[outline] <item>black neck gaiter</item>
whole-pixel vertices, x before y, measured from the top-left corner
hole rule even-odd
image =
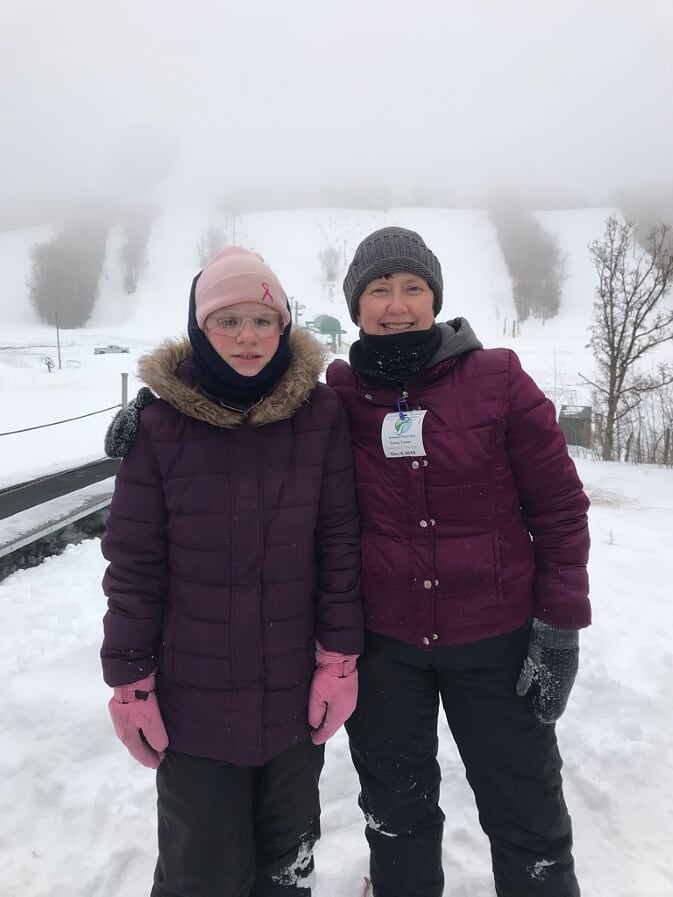
[[[289,337],[291,330],[291,322],[285,329],[281,336],[277,351],[267,364],[258,374],[251,376],[241,375],[221,358],[197,324],[195,310],[195,287],[200,274],[194,278],[190,292],[188,326],[188,334],[192,350],[191,366],[194,379],[209,396],[245,410],[258,402],[272,391],[289,367],[291,356],[289,345]]]
[[[426,366],[441,344],[441,331],[434,323],[429,330],[420,330],[388,335],[372,335],[360,330],[360,339],[351,345],[349,356],[351,366],[358,375],[404,390],[419,372]]]

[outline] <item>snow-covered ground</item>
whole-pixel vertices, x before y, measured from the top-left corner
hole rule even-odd
[[[155,859],[155,798],[153,773],[136,765],[114,735],[106,707],[110,690],[101,682],[98,656],[104,600],[99,586],[104,566],[96,539],[72,547],[33,570],[18,572],[0,584],[0,680],[5,684],[0,755],[0,842],[3,897],[131,897],[148,893]],[[575,828],[577,870],[587,897],[669,897],[673,891],[673,858],[671,851],[673,772],[673,646],[673,613],[668,556],[673,525],[673,471],[604,463],[579,459],[578,466],[594,502],[591,511],[593,545],[591,566],[594,625],[581,636],[581,669],[570,704],[557,729],[565,761],[565,788]],[[342,731],[329,743],[322,783],[323,837],[317,851],[318,883],[315,897],[361,897],[367,862],[362,820],[356,804],[357,786]],[[488,846],[476,822],[476,811],[446,724],[441,725],[442,801],[447,817],[444,845],[448,897],[493,897]]]
[[[152,772],[137,766],[114,736],[106,707],[110,690],[101,681],[98,654],[105,603],[99,585],[105,566],[95,539],[0,582],[0,676],[5,685],[0,752],[0,844],[2,897],[131,897],[148,893],[155,856],[154,784]],[[558,727],[565,764],[566,795],[574,821],[578,872],[586,897],[669,897],[673,892],[671,849],[673,774],[673,606],[668,559],[673,521],[673,470],[604,463],[579,456],[578,467],[591,497],[593,626],[582,635],[581,670],[570,704]],[[239,216],[237,241],[262,251],[308,320],[321,312],[337,316],[351,339],[355,335],[339,291],[323,284],[318,252],[333,244],[349,255],[361,237],[380,224],[397,223],[419,229],[441,258],[446,286],[444,314],[467,316],[486,345],[511,345],[556,402],[585,400],[578,372],[592,373],[587,330],[594,287],[585,243],[600,235],[607,210],[547,213],[542,216],[570,257],[562,314],[544,326],[530,322],[515,339],[506,333],[513,316],[511,287],[486,215],[477,211],[409,210],[382,212],[317,210]],[[128,370],[133,393],[136,357],[162,337],[184,329],[188,286],[196,269],[195,246],[204,216],[166,215],[152,234],[148,276],[134,297],[121,297],[111,249],[103,294],[89,328],[61,333],[62,369],[48,372],[40,357],[56,353],[54,331],[35,322],[25,298],[27,248],[48,230],[0,234],[0,270],[13,298],[0,307],[1,433],[86,414],[119,402],[121,373]],[[329,743],[322,784],[323,836],[317,852],[318,880],[315,897],[360,897],[367,864],[362,820],[356,802],[357,786],[342,732]],[[441,725],[442,802],[447,816],[444,847],[448,897],[493,897],[488,848],[446,724]],[[0,486],[99,456],[110,411],[67,424],[0,437]],[[93,356],[94,345],[115,342],[130,346],[130,355]]]

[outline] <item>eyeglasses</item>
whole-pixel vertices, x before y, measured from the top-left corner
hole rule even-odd
[[[277,315],[242,316],[235,314],[216,314],[208,317],[204,325],[204,331],[233,338],[239,337],[246,323],[250,323],[257,337],[261,339],[269,338],[283,331],[281,318]]]

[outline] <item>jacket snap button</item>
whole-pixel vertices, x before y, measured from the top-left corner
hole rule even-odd
[[[434,640],[438,640],[438,635],[437,633],[433,633],[432,638]]]
[[[432,582],[429,580],[425,580],[423,584],[425,589],[431,589],[432,587]]]
[[[419,525],[423,528],[427,527],[428,526],[428,522],[425,520],[420,520],[419,523]]]
[[[434,584],[435,586],[439,586],[439,580],[435,579]]]
[[[411,464],[412,469],[419,469],[420,465],[419,462],[414,460]]]
[[[425,645],[429,645],[429,639],[426,637],[425,636],[422,640],[423,644]]]
[[[429,520],[431,526],[435,526],[436,524],[436,520],[431,518],[430,521]]]
[[[422,463],[424,468],[428,466],[428,462],[427,459],[424,459]]]

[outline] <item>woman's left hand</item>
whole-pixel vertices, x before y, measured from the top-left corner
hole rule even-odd
[[[578,669],[579,643],[577,630],[554,627],[535,618],[532,623],[527,655],[517,683],[516,691],[519,696],[528,696],[539,721],[545,724],[554,724],[564,712]]]

